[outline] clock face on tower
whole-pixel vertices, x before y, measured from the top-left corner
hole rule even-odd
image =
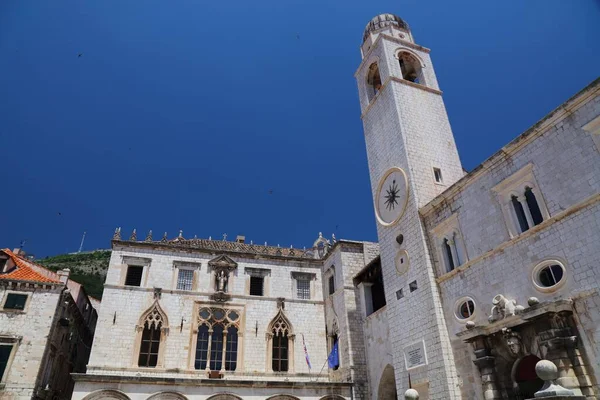
[[[376,195],[376,212],[379,222],[383,225],[391,225],[397,222],[403,214],[408,200],[408,186],[406,174],[403,170],[397,167],[393,167],[384,174],[379,183]]]

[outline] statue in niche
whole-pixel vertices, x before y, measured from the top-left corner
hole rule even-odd
[[[216,276],[216,286],[217,292],[227,292],[228,271],[224,270],[225,269],[221,269],[217,271]]]

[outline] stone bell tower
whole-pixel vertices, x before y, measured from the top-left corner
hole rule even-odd
[[[391,344],[397,393],[404,393],[408,388],[409,373],[413,386],[427,387],[429,399],[460,399],[460,382],[457,376],[431,259],[426,242],[426,234],[419,215],[419,209],[463,176],[463,172],[443,101],[427,48],[417,45],[407,23],[395,15],[383,14],[372,19],[366,27],[361,48],[362,61],[355,75],[357,79],[377,224]]]

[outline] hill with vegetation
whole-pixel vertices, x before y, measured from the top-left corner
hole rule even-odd
[[[83,285],[87,294],[101,300],[103,289],[103,285],[105,280],[111,254],[111,250],[99,250],[91,252],[67,254],[50,257],[35,261],[54,272],[66,268],[70,269],[70,279]]]

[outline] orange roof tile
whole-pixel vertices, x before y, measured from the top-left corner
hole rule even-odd
[[[10,272],[5,274],[0,274],[0,280],[16,280],[29,281],[41,283],[60,283],[60,281],[49,278],[37,272],[27,264],[31,262],[15,254],[8,249],[1,250],[8,255],[16,265],[16,268]]]

